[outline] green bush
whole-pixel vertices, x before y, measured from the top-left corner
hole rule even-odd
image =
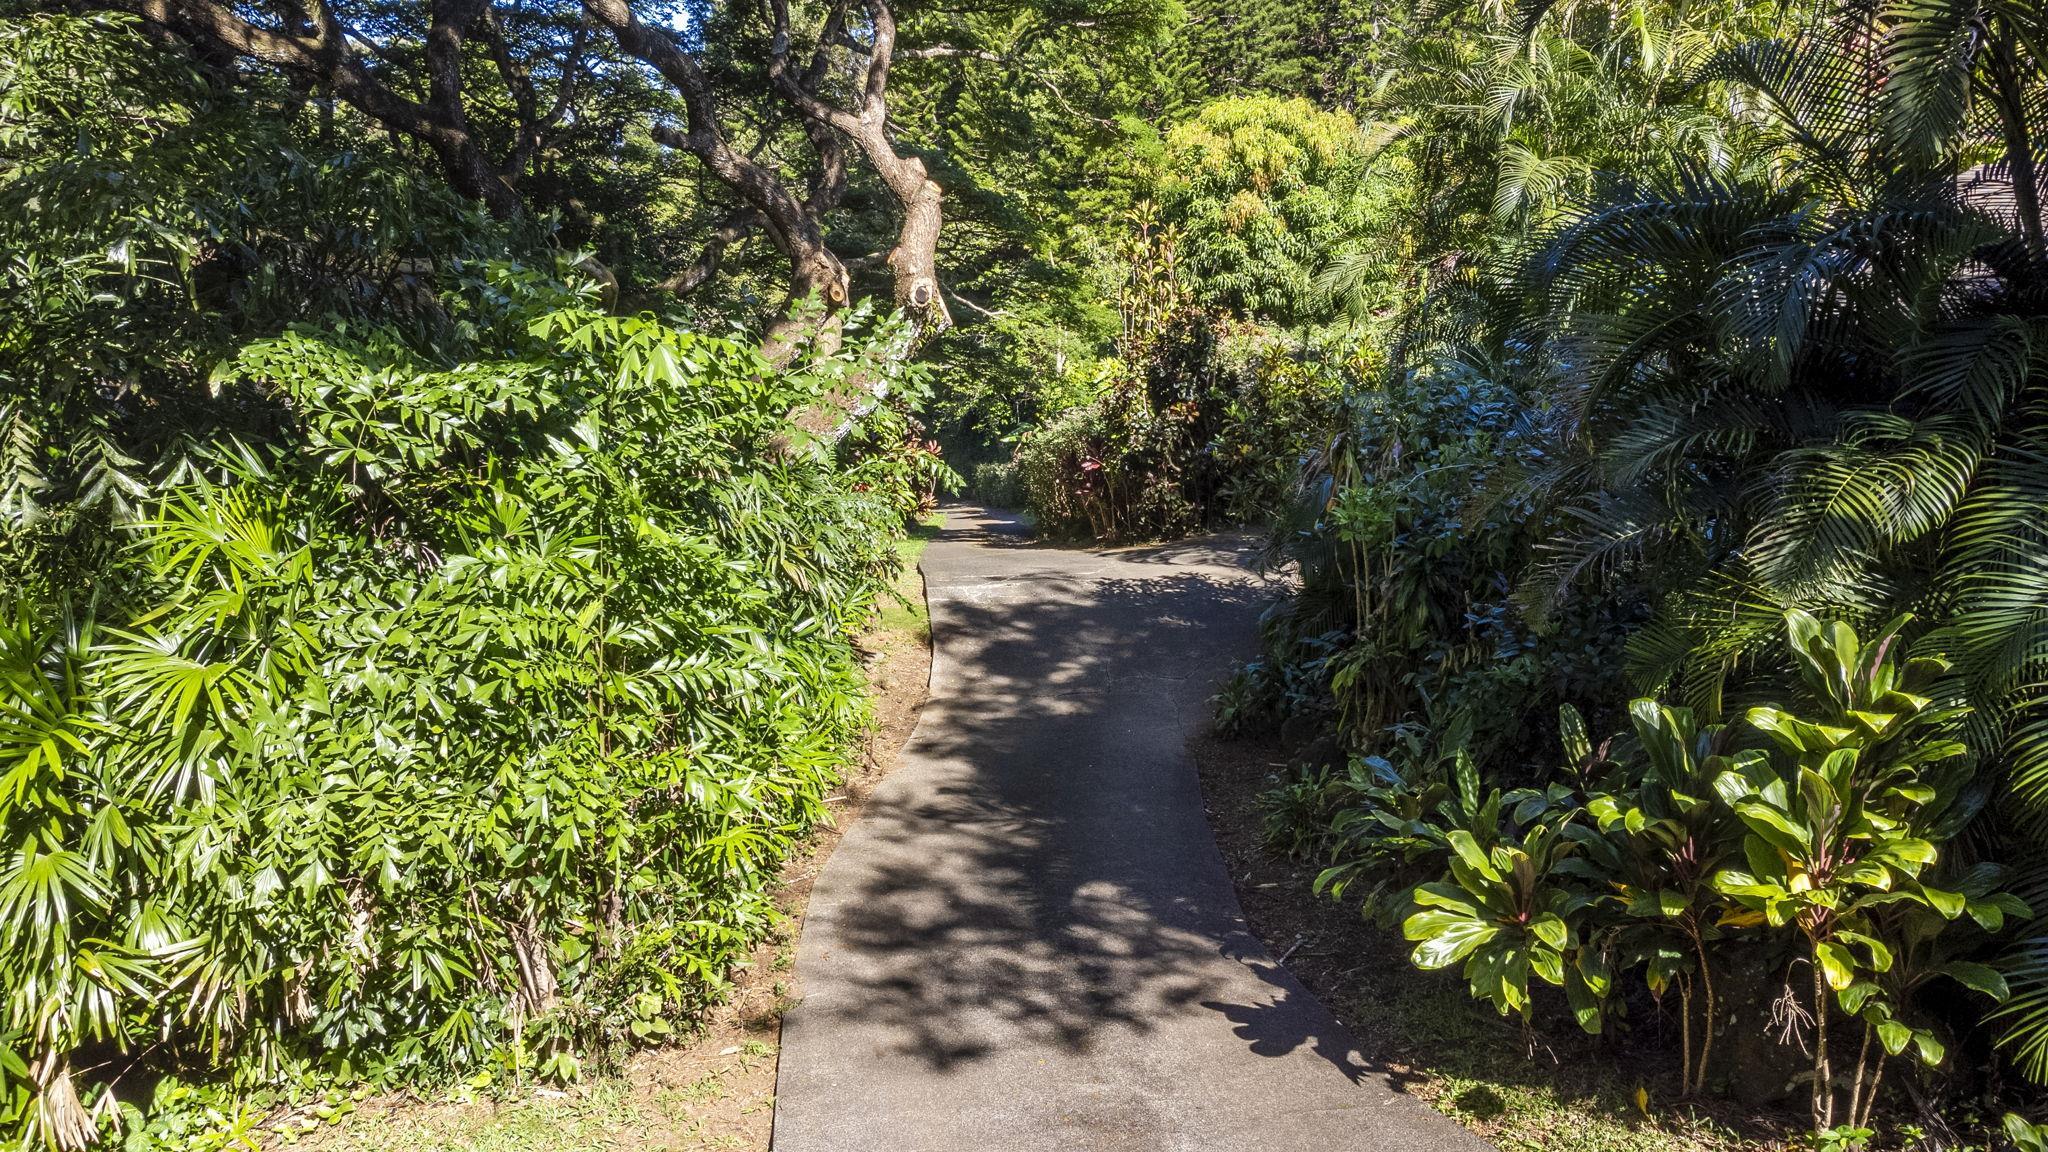
[[[973,466],[968,493],[975,502],[987,507],[1014,510],[1027,508],[1027,498],[1015,462],[984,462]]]
[[[1,947],[0,1113],[12,1138],[79,1148],[118,1122],[110,1081],[134,1069],[226,1078],[237,1091],[478,1068],[570,1079],[586,1060],[665,1035],[718,994],[728,970],[774,917],[769,888],[783,854],[813,823],[865,720],[862,676],[849,641],[897,563],[892,544],[931,469],[896,407],[875,406],[840,445],[793,440],[789,412],[861,382],[887,384],[891,403],[915,403],[922,377],[876,353],[894,334],[798,372],[773,370],[750,346],[584,309],[542,277],[505,269],[478,302],[447,298],[475,339],[461,355],[422,355],[389,331],[356,325],[301,329],[248,346],[215,379],[221,403],[276,413],[264,437],[197,442],[129,521],[92,595],[13,590],[0,639],[0,919],[9,926]]]
[[[1084,537],[1106,541],[1160,538],[1185,533],[1201,525],[1200,509],[1182,492],[1176,454],[1171,450],[1173,417],[1155,412],[1137,389],[1121,388],[1093,404],[1067,410],[1026,434],[1019,447],[1017,465],[1028,504],[1040,531],[1055,537]]]
[[[1213,383],[1202,405],[1213,412],[1213,430],[1198,450],[1203,473],[1198,486],[1202,500],[1211,510],[1211,517],[1236,523],[1269,524],[1280,516],[1297,494],[1305,467],[1328,451],[1344,414],[1342,396],[1358,365],[1339,363],[1332,343],[1291,339],[1255,326],[1245,326],[1219,339],[1210,373]]]
[[[1255,95],[1216,99],[1168,131],[1158,190],[1162,218],[1183,230],[1186,267],[1197,300],[1205,306],[1229,308],[1247,317],[1287,325],[1322,321],[1330,300],[1316,281],[1331,255],[1359,242],[1371,231],[1391,187],[1398,186],[1393,171],[1379,172],[1377,181],[1367,181],[1375,162],[1371,139],[1350,112],[1322,110],[1306,99]]]
[[[1763,1028],[1762,1005],[1718,1002],[1715,977],[1736,944],[1779,956],[1808,983],[1797,1030],[1810,1061],[1814,1129],[1869,1125],[1886,1068],[1943,1065],[1956,1017],[2008,998],[2008,981],[1988,964],[2009,924],[2030,915],[1998,864],[1945,849],[1984,805],[1964,733],[1971,709],[1933,697],[1950,665],[1937,657],[1904,655],[1899,618],[1864,644],[1850,628],[1793,611],[1785,615],[1785,650],[1798,676],[1797,709],[1760,704],[1735,724],[1696,725],[1691,711],[1640,698],[1631,705],[1632,732],[1594,747],[1575,710],[1562,713],[1564,762],[1533,786],[1505,792],[1483,783],[1456,727],[1449,755],[1410,738],[1389,757],[1357,757],[1346,774],[1318,773],[1268,795],[1269,836],[1330,857],[1316,885],[1341,896],[1363,887],[1367,912],[1384,912],[1390,894],[1407,907],[1403,927],[1419,968],[1461,968],[1473,996],[1531,1023],[1539,986],[1556,986],[1579,1027],[1599,1033],[1629,1010],[1618,981],[1637,976],[1656,999],[1677,991],[1683,1095],[1706,1091],[1712,1074],[1741,1075],[1716,1060],[1715,1037],[1731,1028]]]
[[[0,1138],[15,1146],[79,1148],[122,1128],[130,1147],[230,1146],[262,1121],[264,1100],[332,1081],[505,1075],[562,1078],[685,1025],[774,916],[769,887],[785,851],[813,822],[866,717],[850,638],[897,563],[893,540],[932,471],[902,412],[922,399],[925,379],[884,354],[901,336],[853,315],[849,352],[784,372],[741,343],[592,311],[537,221],[497,224],[370,137],[303,138],[275,119],[262,83],[225,87],[124,19],[33,16],[0,27],[0,493]],[[865,385],[884,395],[837,445],[803,441],[790,414]]]

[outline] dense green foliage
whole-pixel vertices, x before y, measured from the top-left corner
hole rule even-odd
[[[942,451],[977,499],[1029,505],[1045,532],[1123,541],[1259,521],[1301,581],[1218,704],[1226,730],[1281,729],[1303,754],[1268,795],[1271,836],[1530,1031],[1596,1030],[1682,1094],[1802,1095],[1838,1147],[1912,1109],[1936,1147],[2048,1079],[2048,940],[2022,911],[2048,894],[2048,449],[2043,424],[2048,21],[2010,0],[1386,5],[1355,0],[682,3],[19,3],[0,14],[0,917],[0,1116],[21,1141],[76,1148],[120,1127],[145,1148],[251,1122],[259,1095],[349,1078],[556,1075],[686,1025],[769,914],[765,881],[808,824],[862,721],[851,647]]]
[[[865,683],[851,640],[895,575],[897,538],[936,474],[907,417],[928,389],[899,322],[847,312],[843,349],[778,368],[750,340],[602,310],[599,293],[537,225],[499,224],[374,141],[299,134],[262,92],[225,89],[118,17],[36,16],[0,26],[0,231],[7,304],[0,321],[0,422],[6,429],[0,584],[0,924],[0,1131],[23,1146],[81,1147],[116,1133],[140,1148],[246,1137],[268,1098],[340,1082],[469,1076],[561,1079],[689,1027],[776,915],[770,896],[779,864],[812,824],[865,728]],[[812,439],[789,417],[864,394],[835,439]]]
[[[824,450],[787,451],[778,437],[791,405],[813,399],[829,376],[770,373],[748,347],[574,309],[506,316],[508,348],[449,366],[422,362],[382,331],[295,333],[247,347],[233,364],[234,382],[285,407],[288,422],[264,442],[195,451],[186,479],[156,487],[93,598],[23,606],[3,642],[9,703],[6,827],[14,852],[3,888],[15,1043],[36,1071],[36,1127],[61,1131],[73,1050],[155,1036],[159,1048],[232,1064],[256,1084],[303,1066],[358,1076],[496,1060],[551,1076],[574,1075],[578,1054],[665,1032],[709,997],[767,920],[773,866],[812,821],[861,722],[861,684],[848,643],[892,566],[891,542],[916,488],[886,455],[841,469]]]
[[[1253,318],[1289,323],[1317,314],[1316,278],[1335,248],[1359,241],[1373,217],[1363,192],[1368,143],[1350,114],[1322,111],[1303,99],[1251,98],[1213,102],[1168,133],[1160,194],[1163,214],[1177,226],[1183,265],[1200,302]]]
[[[1766,1004],[1710,1004],[1716,966],[1817,983],[1786,1037],[1814,1052],[1813,1121],[1851,1143],[1903,1077],[1921,1130],[1949,1140],[1965,1119],[1957,1104],[2010,1070],[2043,1077],[2042,947],[2011,891],[2041,893],[2044,658],[2039,328],[2044,264],[2036,156],[2043,140],[2044,28],[2034,8],[1962,3],[1766,13],[1732,4],[1457,12],[1377,56],[1381,86],[1354,105],[1403,159],[1369,171],[1408,190],[1375,192],[1366,243],[1326,264],[1324,315],[1338,324],[1344,291],[1379,293],[1381,323],[1355,326],[1344,383],[1345,429],[1301,471],[1298,500],[1276,512],[1276,547],[1301,567],[1302,591],[1267,623],[1268,650],[1219,701],[1223,726],[1335,733],[1270,794],[1269,829],[1280,844],[1325,859],[1324,885],[1410,927],[1420,964],[1462,964],[1480,998],[1525,1014],[1546,1003],[1533,986],[1561,985],[1563,1018],[1601,1029],[1614,1014],[1677,1016],[1682,1094],[1789,1076],[1786,1069],[1732,1066],[1710,1049],[1719,1028],[1762,1033]],[[1810,636],[1784,644],[1788,610],[1842,621],[1821,634],[1846,671],[1819,684]],[[1908,642],[1918,658],[1884,704],[1850,700]],[[1911,614],[1859,670],[1851,634]],[[1634,732],[1594,748],[1576,708],[1599,730],[1634,717]],[[1629,970],[1646,974],[1651,998],[1609,992]]]
[[[1563,772],[1545,787],[1484,794],[1468,759],[1455,776],[1455,802],[1426,763],[1377,759],[1324,786],[1362,793],[1362,811],[1340,801],[1339,857],[1321,880],[1340,893],[1353,876],[1446,873],[1415,884],[1403,929],[1422,968],[1461,966],[1475,996],[1529,1019],[1533,980],[1562,987],[1579,1026],[1598,1033],[1622,1010],[1616,979],[1639,974],[1650,993],[1680,993],[1683,1092],[1698,1093],[1714,1082],[1714,1037],[1731,1015],[1716,999],[1714,972],[1738,948],[1806,967],[1811,980],[1813,1118],[1818,1130],[1867,1127],[1888,1060],[1907,1052],[1929,1068],[1943,1064],[1955,1021],[1921,1017],[1914,993],[1943,978],[1999,1002],[2010,992],[1994,967],[1965,958],[2031,909],[1998,887],[2004,871],[1994,863],[1958,864],[1939,850],[1977,815],[1985,796],[1968,785],[1975,767],[1957,733],[1967,707],[1940,708],[1918,694],[1949,667],[1939,658],[1900,658],[1896,622],[1866,647],[1844,624],[1821,625],[1796,610],[1787,618],[1787,647],[1802,673],[1806,716],[1772,706],[1754,706],[1738,724],[1698,727],[1691,711],[1640,698],[1631,705],[1632,733],[1594,749],[1574,711],[1565,711]],[[1846,1109],[1838,1110],[1828,1020],[1836,1010],[1862,1025]]]

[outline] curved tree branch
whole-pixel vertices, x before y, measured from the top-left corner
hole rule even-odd
[[[726,250],[762,225],[764,217],[757,209],[743,208],[729,215],[715,226],[697,259],[659,284],[659,290],[679,296],[691,293],[716,276]]]
[[[451,184],[501,217],[520,215],[522,202],[486,158],[470,132],[463,104],[459,67],[461,43],[488,0],[434,0],[427,46],[429,97],[423,104],[398,93],[371,72],[350,48],[350,40],[362,40],[345,29],[325,0],[300,7],[295,25],[280,29],[265,28],[244,17],[235,6],[215,0],[109,0],[106,7],[134,14],[205,51],[224,56],[253,59],[312,80],[391,131],[418,140],[436,154]]]
[[[899,48],[895,53],[897,60],[927,60],[947,58],[966,58],[997,63],[1008,63],[1008,57],[988,50],[967,48],[945,44],[908,48]]]
[[[791,265],[791,304],[816,295],[831,312],[846,303],[846,275],[842,264],[826,245],[818,216],[786,186],[777,171],[732,146],[719,119],[715,93],[699,65],[665,29],[652,28],[640,21],[626,0],[583,0],[589,16],[612,31],[622,50],[654,68],[681,96],[685,104],[687,131],[657,125],[654,135],[657,142],[691,152],[716,179],[762,216],[762,224]],[[764,349],[772,359],[786,359],[808,332],[787,318],[771,327]],[[828,329],[817,333],[820,339],[832,340]]]
[[[554,100],[545,111],[540,110],[538,90],[529,65],[512,54],[507,36],[494,8],[487,6],[478,26],[513,105],[519,133],[514,148],[500,168],[507,182],[515,182],[523,175],[553,128],[559,125],[573,103],[582,71],[591,25],[587,18],[578,22],[561,62]]]
[[[828,102],[791,74],[788,64],[791,36],[788,0],[766,0],[772,28],[768,73],[778,93],[816,124],[842,132],[862,151],[897,201],[903,213],[897,244],[888,257],[896,285],[896,301],[928,332],[942,330],[952,323],[939,289],[936,268],[936,245],[941,231],[943,190],[929,175],[920,158],[898,154],[888,133],[887,86],[898,30],[888,0],[862,0],[874,32],[865,50],[868,60],[859,108],[851,111]],[[841,17],[836,5],[819,43],[830,43]]]

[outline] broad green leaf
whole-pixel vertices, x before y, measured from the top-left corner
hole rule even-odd
[[[1830,942],[1822,942],[1815,945],[1815,957],[1829,986],[1839,992],[1850,987],[1855,981],[1855,963],[1852,956],[1844,946]]]

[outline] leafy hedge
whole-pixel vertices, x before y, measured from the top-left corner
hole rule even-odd
[[[967,495],[974,501],[987,507],[1015,510],[1026,506],[1025,495],[1014,462],[983,462],[973,466],[967,487]]]
[[[504,268],[447,305],[471,339],[461,356],[427,357],[383,329],[338,323],[252,344],[215,376],[216,402],[266,434],[198,439],[182,447],[89,593],[50,593],[42,580],[0,582],[11,601],[0,641],[0,979],[8,994],[0,1044],[0,1127],[13,1139],[80,1148],[139,1114],[130,1096],[165,1073],[226,1072],[237,1089],[474,1067],[568,1078],[592,1055],[665,1034],[717,994],[730,965],[773,918],[769,887],[780,859],[812,823],[866,716],[850,637],[894,567],[893,539],[931,471],[897,407],[922,395],[923,377],[885,353],[891,331],[799,372],[773,369],[747,345],[590,310],[541,276]],[[790,412],[863,387],[885,395],[837,446],[803,440]]]
[[[1181,304],[1164,305],[1157,328],[1127,343],[1126,358],[1103,361],[1092,399],[1057,411],[1022,436],[1015,455],[1016,477],[1041,530],[1056,535],[1122,540],[1170,537],[1219,523],[1263,522],[1297,495],[1297,480],[1305,460],[1324,449],[1338,424],[1345,370],[1323,347]]]

